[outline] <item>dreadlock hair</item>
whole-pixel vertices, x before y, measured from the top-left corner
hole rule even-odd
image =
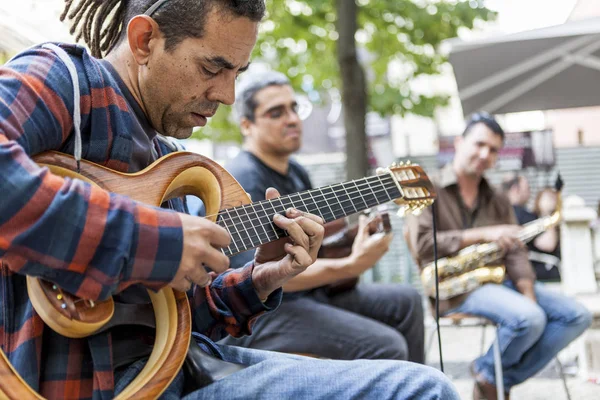
[[[60,18],[61,22],[67,19],[71,21],[70,33],[75,35],[76,42],[82,39],[88,46],[93,56],[99,58],[106,56],[115,46],[126,37],[127,25],[131,19],[137,15],[143,14],[155,3],[161,0],[65,0],[65,6]],[[202,36],[206,16],[215,6],[219,6],[219,11],[235,17],[245,17],[258,23],[263,17],[265,12],[264,0],[168,0],[149,15],[156,21],[165,37],[165,50],[169,51],[173,49],[183,40],[188,37],[198,38]]]

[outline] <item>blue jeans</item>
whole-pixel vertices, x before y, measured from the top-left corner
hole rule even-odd
[[[341,360],[372,359],[405,360],[424,363],[424,335],[423,310],[420,293],[408,285],[392,284],[359,284],[356,288],[330,297],[321,290],[317,290],[292,298],[286,296],[276,312],[261,316],[254,326],[252,335],[239,338],[227,337],[219,343],[230,345],[289,353],[310,354],[325,358]]]
[[[590,326],[592,319],[590,312],[582,305],[572,299],[544,288],[542,284],[537,281],[534,287],[537,300],[537,304],[519,293],[509,280],[502,285],[490,284],[483,285],[470,294],[460,306],[445,314],[464,313],[485,317],[498,325],[498,336],[503,369],[504,386],[507,390],[533,376],[555,357],[557,353],[585,331]],[[489,382],[495,384],[493,348],[490,348],[485,354],[475,360],[474,367],[476,373],[480,374]]]
[[[438,370],[419,364],[403,361],[381,360],[364,360],[348,361],[324,360],[262,350],[256,350],[218,344],[215,348],[223,359],[244,364],[248,367],[185,396],[184,400],[213,399],[217,400],[232,399],[375,399],[430,399],[459,400],[459,397],[449,379]],[[146,360],[140,360],[115,377],[115,393],[119,392],[139,373]],[[185,375],[181,372],[161,397],[162,400],[181,399]]]

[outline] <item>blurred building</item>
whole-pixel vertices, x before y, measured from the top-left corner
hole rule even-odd
[[[546,125],[554,131],[555,147],[596,146],[600,146],[600,129],[597,122],[600,118],[600,107],[588,107],[584,108],[580,108],[560,110],[545,111]],[[574,21],[600,16],[600,3],[596,0],[578,0],[567,20]]]

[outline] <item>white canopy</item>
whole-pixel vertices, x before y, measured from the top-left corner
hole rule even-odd
[[[472,42],[452,41],[449,58],[454,71],[465,116],[479,109],[498,114],[523,111],[555,109],[600,105],[600,17],[571,22],[556,26]]]

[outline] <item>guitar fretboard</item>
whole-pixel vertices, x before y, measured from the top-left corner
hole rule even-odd
[[[228,231],[232,239],[230,246],[221,250],[225,255],[230,256],[285,237],[288,233],[273,224],[273,216],[277,213],[284,215],[286,210],[291,207],[320,216],[326,223],[376,206],[401,197],[401,193],[391,175],[385,174],[300,192],[270,200],[265,200],[242,206],[221,210],[218,216],[217,223]]]

